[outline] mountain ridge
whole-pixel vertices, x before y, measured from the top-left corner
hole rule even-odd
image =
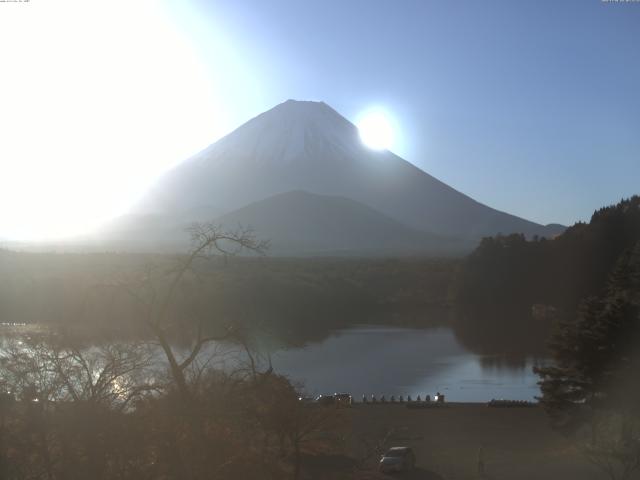
[[[298,190],[275,195],[250,204],[216,219],[215,223],[231,229],[237,226],[250,227],[258,238],[270,239],[269,253],[279,255],[286,254],[309,255],[382,255],[400,252],[405,255],[434,254],[450,255],[459,254],[471,247],[455,239],[446,238],[410,228],[365,205],[345,197],[320,195]]]
[[[360,142],[357,127],[325,103],[289,100],[248,121],[229,134],[165,174],[138,207],[137,212],[171,212],[179,214],[197,205],[209,205],[226,214],[250,203],[293,190],[304,190],[315,194],[347,197],[369,206],[409,227],[442,235],[478,239],[491,234],[519,232],[527,235],[553,236],[563,229],[551,225],[546,227],[489,207],[456,190],[391,152],[370,150]]]

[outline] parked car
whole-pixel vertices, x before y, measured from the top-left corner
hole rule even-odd
[[[317,404],[324,406],[330,406],[335,404],[336,403],[336,399],[334,395],[318,395],[315,400]]]
[[[315,402],[320,405],[325,406],[335,406],[336,408],[345,406],[347,407],[351,406],[352,402],[352,396],[347,393],[337,393],[330,395],[320,395],[316,397]]]
[[[409,447],[404,446],[400,447],[391,447],[381,458],[379,464],[379,470],[384,473],[408,471],[412,470],[414,468],[416,459],[413,450]]]
[[[336,406],[343,406],[350,407],[352,403],[352,397],[350,394],[346,393],[336,393],[334,396],[336,404]]]

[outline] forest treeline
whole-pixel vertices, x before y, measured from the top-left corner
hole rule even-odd
[[[614,480],[636,479],[640,470],[640,390],[637,380],[637,373],[640,366],[640,241],[634,247],[623,252],[608,276],[605,288],[600,295],[588,297],[581,302],[575,317],[560,319],[554,326],[549,343],[552,363],[533,370],[540,376],[541,403],[550,415],[553,426],[572,439],[588,460]]]
[[[206,317],[212,329],[231,321],[239,321],[267,333],[277,341],[292,344],[321,339],[333,329],[361,323],[420,325],[438,323],[446,316],[451,284],[458,262],[450,259],[348,259],[334,258],[302,259],[270,258],[266,257],[219,257],[196,262],[195,266],[202,275],[183,288],[199,292],[177,307],[192,317]],[[120,294],[120,286],[169,268],[183,256],[109,253],[22,253],[0,250],[0,321],[87,329],[98,335],[110,335],[117,323],[119,332],[136,333],[136,318],[140,313],[128,297]]]
[[[598,209],[587,223],[577,223],[555,239],[535,238],[528,240],[522,235],[497,236],[483,239],[479,246],[462,264],[456,283],[457,315],[457,330],[462,339],[478,348],[490,350],[505,346],[515,350],[538,349],[545,343],[555,320],[573,318],[582,299],[602,294],[617,261],[640,241],[640,196],[633,196],[614,205]]]

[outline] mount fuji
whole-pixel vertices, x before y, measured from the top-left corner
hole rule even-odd
[[[564,229],[558,225],[544,226],[491,208],[457,191],[391,152],[371,150],[362,144],[356,126],[323,102],[289,100],[250,120],[222,139],[165,173],[132,210],[134,217],[162,219],[163,224],[215,219],[225,225],[250,220],[259,236],[268,229],[273,244],[291,252],[328,252],[334,249],[357,252],[364,238],[368,239],[365,247],[374,248],[378,239],[380,249],[388,253],[415,252],[420,245],[425,252],[444,249],[444,245],[471,245],[483,236],[513,233],[551,237]],[[327,220],[330,211],[336,212],[335,224],[325,230],[316,227]],[[290,202],[306,204],[308,209],[299,208],[289,216],[278,214],[291,209]],[[324,218],[314,218],[322,210]],[[278,228],[267,229],[270,222]],[[360,232],[346,232],[350,229],[360,229]]]

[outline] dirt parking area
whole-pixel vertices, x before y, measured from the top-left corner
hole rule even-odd
[[[386,446],[411,446],[415,451],[417,459],[416,468],[412,473],[402,475],[403,478],[430,480],[440,479],[459,480],[484,478],[496,480],[599,480],[607,478],[595,467],[586,461],[574,447],[561,435],[550,428],[545,412],[540,408],[491,408],[481,404],[448,404],[444,406],[424,409],[409,409],[402,405],[354,405],[350,411],[353,433],[352,449],[354,457],[362,456],[365,449],[363,445],[387,437]],[[362,473],[361,478],[386,478],[375,472],[375,458],[369,461],[370,471]],[[478,475],[478,461],[480,456],[484,462],[485,477]]]

